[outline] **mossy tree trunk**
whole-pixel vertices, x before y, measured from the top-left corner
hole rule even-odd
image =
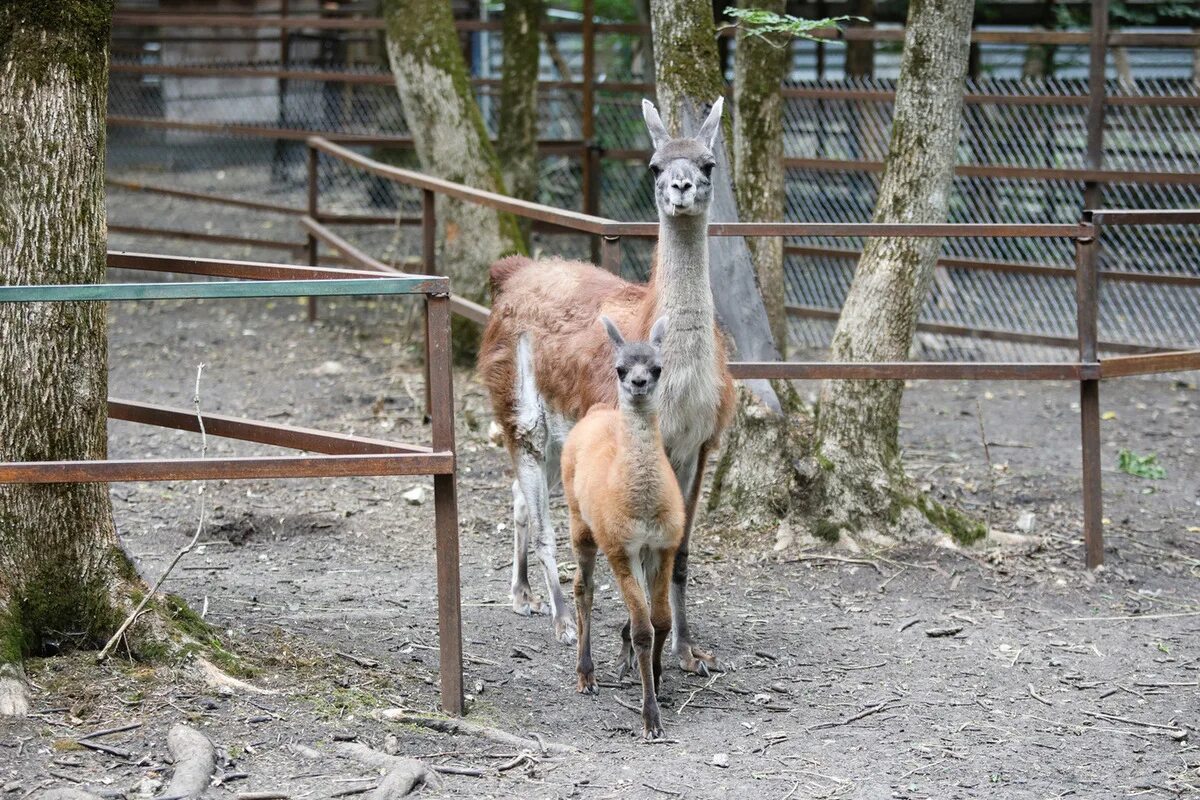
[[[725,81],[720,70],[712,5],[706,0],[652,0],[651,9],[658,107],[665,124],[676,135],[683,131],[697,133],[709,105],[725,92]],[[779,361],[779,353],[769,323],[754,269],[754,263],[743,237],[714,237],[710,239],[710,284],[720,290],[714,292],[714,303],[719,323],[732,339],[737,357],[744,360]],[[739,220],[732,165],[727,142],[733,130],[727,114],[714,149],[717,167],[713,170],[711,217],[713,222],[735,222]],[[774,388],[767,381],[745,381],[755,397],[777,410],[780,401]]]
[[[0,199],[0,284],[83,284],[103,282],[105,276],[106,222],[104,199],[105,118],[112,0],[65,0],[53,3],[19,0],[0,7]],[[22,657],[102,644],[119,624],[128,593],[137,580],[118,543],[106,484],[0,485],[0,662],[15,672]],[[0,461],[94,460],[106,457],[106,307],[100,303],[0,304]],[[11,674],[0,684],[0,712],[20,713],[22,702]]]
[[[538,120],[537,93],[540,47],[540,28],[545,9],[545,0],[506,0],[503,15],[503,70],[501,78],[498,136],[498,149],[506,185],[513,196],[528,200],[536,200],[539,174],[539,163],[537,147]],[[521,219],[520,224],[523,235],[528,240],[532,223]]]
[[[784,219],[784,183],[782,105],[782,82],[786,79],[791,59],[791,44],[788,38],[769,39],[748,32],[743,25],[737,29],[734,62],[734,142],[735,186],[739,213],[745,222],[775,222]],[[786,352],[787,330],[783,243],[782,237],[755,237],[747,239],[771,330],[780,353]],[[739,0],[739,6],[785,14],[786,0]]]
[[[472,91],[449,0],[383,0],[388,54],[404,113],[423,170],[444,179],[495,192],[506,192],[500,165]],[[526,250],[516,218],[481,206],[438,196],[436,203],[439,233],[438,267],[450,278],[454,292],[477,302],[486,302],[489,263],[504,255]],[[455,348],[462,357],[471,357],[478,344],[478,326],[455,317]]]
[[[903,381],[827,381],[823,386],[813,427],[797,419],[782,423],[762,415],[736,432],[718,470],[721,501],[758,523],[793,513],[808,531],[830,539],[844,533],[903,533],[931,523],[963,542],[983,535],[982,527],[952,510],[940,508],[915,491],[905,476],[897,442]],[[889,149],[873,222],[945,223],[961,121],[973,0],[914,0],[910,4]],[[906,361],[942,242],[936,239],[876,238],[866,242],[834,336],[831,361]]]

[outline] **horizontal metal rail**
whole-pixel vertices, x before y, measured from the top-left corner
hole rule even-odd
[[[1140,226],[1173,225],[1200,225],[1200,210],[1190,209],[1147,210],[1137,209],[1098,209],[1091,212],[1093,222],[1097,225],[1113,226],[1136,225]]]
[[[613,222],[605,218],[553,208],[429,176],[419,172],[388,165],[334,143],[324,136],[314,136],[307,139],[309,147],[347,163],[353,164],[370,173],[407,185],[475,203],[526,218],[555,224],[561,227],[586,233],[604,234],[604,226]]]
[[[385,20],[379,17],[248,16],[226,13],[186,13],[121,11],[113,15],[113,27],[182,27],[299,30],[381,31],[385,29]],[[1089,45],[1091,41],[1091,33],[1084,31],[973,30],[971,36],[974,43],[1001,44]],[[1200,34],[1163,32],[1127,32],[1115,31],[1108,34],[1106,41],[1112,47],[1151,47],[1192,48],[1200,46]],[[831,27],[812,31],[809,35],[828,40],[895,42],[904,41],[905,28],[850,27],[842,29]],[[596,33],[650,34],[649,25],[637,23],[612,23],[596,22],[593,26]],[[540,28],[549,33],[584,33],[583,22],[545,22]],[[502,30],[501,21],[463,20],[455,24],[460,31]],[[733,36],[733,29],[723,29],[722,35]]]
[[[1077,381],[1081,379],[1099,377],[1099,364],[1006,362],[913,362],[730,362],[728,366],[733,377],[778,380],[1007,380],[1040,381],[1062,380]]]
[[[65,483],[259,479],[322,477],[406,475],[448,475],[454,472],[454,454],[449,452],[395,453],[388,454],[255,457],[208,459],[163,459],[141,460],[18,462],[0,464],[0,483]]]
[[[1101,360],[1101,378],[1111,378],[1138,375],[1156,374],[1180,371],[1200,370],[1200,349],[1167,353],[1158,353],[1143,355],[1121,356]]]
[[[0,302],[39,302],[198,299],[373,295],[446,294],[448,287],[448,279],[428,276],[397,276],[391,278],[316,280],[180,282],[176,283],[0,286]]]
[[[964,269],[1025,274],[1038,276],[1075,279],[1075,267],[1059,267],[1023,262],[1009,262],[953,256],[938,257],[936,265],[946,269]],[[1139,271],[1109,270],[1098,270],[1098,275],[1106,281],[1154,284],[1200,286],[1200,275],[1189,275],[1173,273],[1154,273]],[[784,245],[785,254],[821,258],[832,258],[849,262],[856,261],[861,257],[861,251],[856,249],[826,247],[806,245]]]
[[[362,455],[398,453],[432,453],[431,447],[414,445],[258,421],[217,414],[201,414],[205,434],[214,436],[330,455]],[[191,410],[118,399],[109,397],[108,402],[108,419],[118,420],[199,433],[201,429],[197,414]]]
[[[1033,167],[984,164],[960,164],[955,166],[955,175],[961,177],[991,178],[1021,180],[1064,180],[1112,183],[1131,183],[1151,185],[1200,185],[1200,174],[1195,173],[1105,169]],[[838,173],[851,172],[882,173],[885,165],[883,161],[838,159],[798,158],[784,158],[785,168]]]
[[[916,330],[920,332],[996,341],[1004,341],[1056,347],[1069,347],[1077,345],[1078,338],[992,328],[980,328],[933,322],[917,321]],[[809,306],[789,305],[784,307],[789,316],[837,321],[841,314],[840,309]],[[1174,352],[1175,348],[1139,345],[1131,343],[1104,341],[1097,341],[1099,347],[1110,352],[1141,354],[1168,351]]]
[[[388,276],[376,272],[326,267],[303,266],[262,262],[177,256],[109,250],[107,254],[107,268],[113,268],[265,281],[294,280],[330,280],[355,278],[378,280]]]
[[[1023,94],[975,93],[969,92],[962,97],[966,105],[1053,106],[1087,107],[1090,101],[1089,95]],[[781,92],[784,98],[841,101],[878,102],[894,102],[895,92],[891,90],[868,89],[816,86],[785,86]],[[1105,103],[1113,106],[1200,107],[1200,96],[1179,96],[1125,95],[1118,94],[1105,96]]]

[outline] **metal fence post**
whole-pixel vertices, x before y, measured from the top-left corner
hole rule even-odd
[[[1082,461],[1083,527],[1087,567],[1092,570],[1102,565],[1104,560],[1102,478],[1101,469],[1099,377],[1097,344],[1098,334],[1098,263],[1100,227],[1092,221],[1091,213],[1085,211],[1084,224],[1090,227],[1090,233],[1083,233],[1075,240],[1076,258],[1077,329],[1080,361],[1083,365],[1084,375],[1080,381],[1080,398]]]
[[[605,235],[601,237],[601,251],[600,264],[606,270],[616,275],[620,276],[621,264],[621,237]]]
[[[458,529],[455,468],[451,473],[434,475],[434,493],[441,691],[441,706],[448,714],[459,715],[463,713],[463,673]],[[435,452],[454,452],[454,411],[451,360],[451,313],[448,295],[428,295],[425,302],[427,325],[426,358],[432,389],[432,447]]]
[[[319,156],[317,150],[309,143],[307,149],[307,213],[310,218],[317,221],[319,214],[319,176],[318,172]],[[319,262],[319,241],[310,231],[307,235],[307,253],[309,266],[317,266]],[[316,297],[308,297],[308,321],[312,322],[317,319],[318,311],[318,302]]]
[[[1100,170],[1103,166],[1104,136],[1104,123],[1106,99],[1106,61],[1107,55],[1109,4],[1108,0],[1093,0],[1091,12],[1092,16],[1089,62],[1089,96],[1087,122],[1087,138],[1086,165],[1089,170]],[[1085,181],[1084,204],[1085,209],[1099,208],[1102,202],[1103,184],[1096,180]]]
[[[422,261],[424,274],[431,275],[437,274],[436,255],[436,232],[437,222],[436,218],[435,195],[433,191],[427,189],[422,191]],[[433,412],[433,405],[431,393],[431,365],[428,353],[430,338],[434,333],[431,329],[428,311],[428,304],[426,304],[425,327],[427,354],[424,365],[425,399],[425,420],[429,421]]]

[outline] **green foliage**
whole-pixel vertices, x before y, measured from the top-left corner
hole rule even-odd
[[[742,27],[747,34],[766,38],[782,37],[806,39],[816,41],[821,39],[813,35],[814,31],[829,28],[840,28],[840,23],[851,21],[869,22],[865,17],[844,15],[836,17],[809,20],[787,14],[782,15],[760,9],[727,7],[724,12],[726,16],[733,20],[735,25]]]
[[[1166,477],[1165,469],[1158,463],[1156,455],[1152,453],[1140,456],[1127,449],[1121,449],[1118,455],[1118,468],[1122,471],[1134,476],[1154,480],[1158,480]]]

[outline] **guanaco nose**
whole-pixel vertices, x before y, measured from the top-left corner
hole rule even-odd
[[[645,387],[648,382],[647,378],[639,376],[633,377],[630,381],[633,386],[639,388]]]
[[[671,186],[682,194],[693,187],[693,183],[686,179],[677,179],[672,181]]]

